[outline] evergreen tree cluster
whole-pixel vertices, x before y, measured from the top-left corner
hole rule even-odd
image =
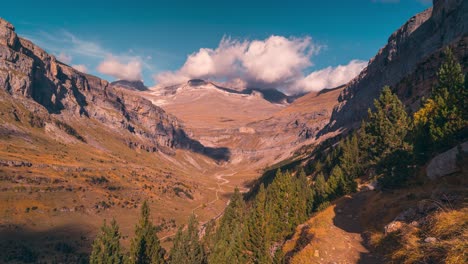
[[[451,50],[448,48],[445,52],[445,61],[441,66],[438,73],[438,83],[434,88],[429,98],[425,101],[423,105],[414,115],[414,131],[415,149],[419,163],[423,163],[435,153],[442,151],[460,142],[466,140],[468,132],[468,80],[463,73],[461,65],[457,61]]]
[[[131,247],[129,255],[123,255],[120,245],[120,239],[121,237],[118,226],[114,219],[109,227],[105,221],[101,229],[101,231],[94,240],[90,260],[90,264],[120,264],[124,263],[135,264],[156,264],[165,263],[165,251],[161,246],[157,234],[157,229],[150,219],[150,211],[148,203],[145,201],[141,208],[141,215],[138,223],[135,229],[135,236],[131,243]]]
[[[146,202],[142,206],[141,218],[137,225],[129,256],[122,254],[119,242],[120,238],[117,223],[113,220],[110,226],[105,222],[94,242],[91,263],[167,263],[198,264],[211,263],[215,264],[246,263],[283,263],[284,257],[281,248],[285,239],[294,232],[296,226],[306,221],[311,214],[324,208],[335,199],[357,190],[356,178],[366,175],[377,178],[382,188],[395,188],[406,184],[417,164],[425,161],[438,151],[453,146],[467,139],[467,83],[459,65],[449,50],[438,74],[439,82],[419,111],[411,115],[407,113],[403,104],[389,87],[384,87],[380,96],[374,103],[374,109],[368,111],[368,119],[361,124],[360,128],[350,133],[335,144],[326,142],[317,148],[312,163],[305,167],[309,173],[309,178],[303,169],[293,172],[278,170],[272,182],[267,187],[261,184],[254,198],[247,202],[237,187],[219,221],[212,220],[204,225],[204,236],[200,237],[198,222],[193,214],[190,218],[187,228],[178,230],[170,253],[167,257],[159,242],[156,229],[149,219],[149,208]]]
[[[212,234],[213,238],[207,246],[211,248],[207,263],[272,263],[275,254],[285,237],[293,233],[296,226],[305,221],[308,217],[312,210],[313,198],[313,191],[304,172],[300,172],[296,175],[289,172],[282,172],[278,170],[272,183],[266,189],[262,183],[253,201],[248,204],[245,203],[243,197],[237,188],[234,193],[216,231]]]
[[[425,163],[433,156],[466,140],[468,133],[468,85],[460,65],[448,48],[445,52],[445,59],[438,72],[438,81],[428,99],[423,101],[422,107],[412,115],[406,112],[404,105],[388,86],[384,87],[379,98],[374,101],[374,110],[368,109],[368,117],[357,130],[351,133],[336,145],[328,148],[323,155],[317,155],[311,169],[316,175],[316,187],[317,193],[316,202],[322,203],[328,199],[332,199],[352,191],[355,187],[354,178],[365,175],[377,178],[382,188],[397,188],[405,185],[417,166]]]

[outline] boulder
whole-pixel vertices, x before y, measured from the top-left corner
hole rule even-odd
[[[384,227],[385,234],[387,234],[395,232],[400,230],[404,225],[404,223],[400,221],[392,221]]]
[[[438,155],[432,159],[426,169],[426,173],[428,177],[432,180],[455,173],[461,171],[461,169],[457,162],[459,155],[463,155],[468,152],[468,142],[464,142],[464,143],[449,150],[443,153]]]
[[[437,239],[434,237],[428,237],[424,239],[424,242],[429,243],[433,243],[437,242]]]

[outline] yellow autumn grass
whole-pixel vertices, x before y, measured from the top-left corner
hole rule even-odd
[[[420,227],[416,227],[409,225],[404,226],[400,231],[385,236],[377,233],[372,234],[370,241],[373,246],[378,250],[386,253],[387,258],[390,263],[401,263],[405,264],[414,263],[446,263],[451,264],[468,263],[468,208],[464,208],[459,210],[439,211],[428,217],[427,223]],[[426,242],[425,239],[431,236],[437,240],[434,242]]]

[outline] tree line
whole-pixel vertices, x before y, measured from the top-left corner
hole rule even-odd
[[[286,238],[294,232],[296,226],[304,222],[314,213],[327,207],[332,200],[356,191],[357,187],[356,178],[366,175],[375,178],[383,189],[399,188],[406,185],[413,175],[416,167],[425,163],[434,155],[467,139],[468,116],[466,107],[468,86],[461,67],[450,50],[445,50],[445,59],[437,74],[438,82],[427,99],[423,100],[421,108],[413,114],[409,114],[396,94],[388,87],[384,87],[379,98],[374,101],[374,108],[368,111],[368,118],[355,130],[349,133],[335,144],[325,143],[306,167],[291,171],[278,170],[272,182],[266,186],[262,182],[252,200],[246,201],[240,191],[236,188],[222,217],[217,221],[211,221],[206,224],[201,235],[196,217],[192,214],[185,228],[179,228],[170,251],[165,253],[158,240],[156,228],[149,219],[149,208],[146,202],[142,206],[140,219],[136,227],[129,254],[123,254],[120,244],[120,235],[117,224],[114,219],[108,226],[105,221],[93,244],[93,249],[90,259],[90,263],[159,263],[196,264],[213,263],[217,264],[230,263],[285,263],[285,257],[282,250],[282,245]]]

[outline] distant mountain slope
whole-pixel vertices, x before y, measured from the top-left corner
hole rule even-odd
[[[128,146],[142,148],[153,151],[175,148],[183,148],[203,153],[204,149],[202,145],[188,138],[178,120],[150,102],[150,101],[126,91],[127,89],[144,90],[144,85],[140,82],[119,81],[111,84],[94,76],[82,73],[63,63],[26,39],[19,38],[14,31],[14,27],[5,20],[0,20],[0,87],[7,91],[14,98],[23,102],[27,108],[38,113],[46,111],[41,118],[43,118],[50,114],[64,122],[74,121],[80,119],[83,123],[88,119],[94,119],[116,132],[130,135],[126,143]]]
[[[302,145],[314,142],[316,134],[327,124],[333,108],[337,102],[337,98],[342,87],[326,90],[321,93],[310,93],[303,96],[291,97],[276,90],[237,89],[224,87],[209,81],[195,79],[184,84],[153,89],[143,93],[145,97],[180,119],[189,131],[191,136],[206,146],[229,148],[231,156],[231,164],[244,164],[254,168],[262,167],[290,156]]]
[[[207,201],[216,200],[200,210],[201,219],[206,220],[215,216],[224,209],[227,197],[217,198],[217,192],[226,192],[218,184],[217,173],[223,169],[220,164],[229,159],[229,150],[225,148],[210,148],[189,137],[180,121],[140,95],[138,91],[115,85],[94,76],[82,73],[61,62],[33,43],[17,36],[12,25],[0,18],[0,249],[0,262],[21,260],[17,250],[26,250],[34,257],[31,262],[42,262],[80,263],[89,252],[91,243],[103,219],[115,218],[122,222],[122,232],[127,235],[133,232],[136,210],[143,200],[149,200],[154,212],[153,216],[156,223],[162,226],[162,235],[170,235],[195,208]],[[66,253],[55,249],[55,245],[64,244],[74,252]],[[236,180],[234,184],[241,185],[243,180]]]
[[[159,105],[169,112],[177,116],[185,122],[193,124],[192,128],[201,127],[235,127],[242,126],[249,122],[266,118],[284,106],[274,104],[264,99],[261,93],[245,93],[230,89],[220,87],[212,83],[201,80],[191,80],[185,84],[169,87],[151,92],[149,98],[157,105]]]
[[[144,85],[145,84],[141,81],[133,81],[123,80],[119,80],[111,83],[110,85],[117,87],[125,88],[126,89],[136,91],[144,91],[148,90],[148,87]]]
[[[155,95],[164,96],[174,95],[188,90],[192,90],[198,88],[209,88],[213,89],[216,88],[229,94],[250,95],[254,95],[259,96],[271,103],[276,104],[287,104],[292,102],[303,94],[294,96],[289,96],[276,89],[264,89],[248,88],[242,89],[225,87],[221,84],[213,82],[200,79],[192,79],[185,83],[163,87],[157,87],[153,90]]]
[[[379,51],[376,56],[369,61],[369,65],[357,77],[347,84],[339,99],[340,103],[335,108],[330,123],[323,132],[332,131],[355,124],[367,113],[367,108],[372,107],[373,99],[377,97],[384,85],[391,85],[401,96],[405,96],[409,103],[416,103],[431,88],[426,85],[434,81],[436,70],[440,61],[440,50],[447,46],[451,46],[465,66],[465,72],[468,58],[467,36],[468,32],[468,1],[460,0],[435,0],[433,7],[413,17],[389,37],[388,44]],[[400,91],[404,85],[407,92],[410,86],[415,87],[413,93],[409,92],[405,95]],[[416,72],[413,78],[409,77]]]

